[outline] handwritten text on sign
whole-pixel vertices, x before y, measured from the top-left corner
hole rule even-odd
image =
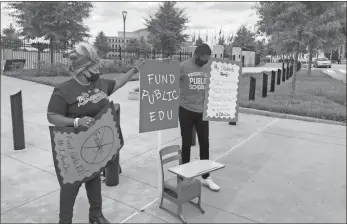
[[[106,166],[107,162],[111,160],[119,151],[122,146],[122,142],[120,138],[120,131],[119,127],[116,123],[115,112],[114,108],[108,107],[107,109],[96,122],[94,126],[85,131],[79,130],[77,134],[74,129],[69,127],[50,127],[52,145],[53,149],[54,164],[60,184],[71,184],[77,182],[81,182],[98,174],[99,171]]]
[[[174,128],[178,127],[179,88],[179,62],[174,61],[164,62],[157,60],[150,60],[145,62],[145,65],[141,68],[140,75],[140,133],[145,132]]]
[[[239,77],[241,73],[241,69],[240,65],[234,62],[227,60],[220,59],[216,59],[208,64],[209,76],[207,80],[207,88],[205,100],[205,107],[204,118],[208,120],[221,120],[236,121],[237,117],[237,105],[238,85]]]

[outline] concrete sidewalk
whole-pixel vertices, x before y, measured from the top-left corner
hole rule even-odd
[[[203,207],[207,212],[203,215],[191,205],[184,206],[184,216],[188,222],[219,223],[286,222],[314,223],[318,222],[335,223],[346,223],[346,127],[244,114],[239,114],[239,122],[235,127],[223,122],[210,122],[210,158],[224,164],[226,168],[214,173],[213,178],[222,188],[217,194],[204,188],[202,197]],[[53,88],[48,86],[2,76],[1,83],[1,223],[57,223],[59,210],[59,186],[54,170],[46,112],[48,102]],[[127,101],[127,92],[137,86],[138,82],[130,82],[111,97],[113,101],[121,104],[121,125],[126,144],[120,154],[123,171],[120,178],[120,184],[115,187],[102,186],[103,202],[103,213],[113,223],[176,223],[180,221],[158,207],[157,193],[156,148],[156,132],[142,134],[138,134],[138,116],[139,112],[138,101]],[[22,89],[26,141],[27,149],[15,152],[13,148],[10,100],[10,95]],[[85,189],[81,188],[75,206],[74,223],[86,223],[88,219],[88,202]],[[162,136],[164,145],[180,144],[179,128],[163,131]],[[197,145],[192,150],[192,158],[197,159],[199,154]],[[176,210],[168,201],[163,205]]]

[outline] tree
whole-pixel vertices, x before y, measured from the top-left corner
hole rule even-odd
[[[186,28],[186,24],[188,23],[188,19],[185,14],[184,10],[176,7],[176,2],[171,2],[170,1],[161,3],[158,10],[154,15],[150,15],[149,18],[145,19],[145,25],[147,26],[149,33],[148,39],[150,44],[157,50],[162,51],[164,57],[164,54],[170,54],[178,50],[183,42],[185,41],[188,35],[182,33]]]
[[[140,39],[134,38],[136,39],[131,39],[127,45],[126,44],[126,49],[127,51],[136,52],[137,50],[144,51],[149,51],[151,47],[150,46],[146,41],[144,37],[142,36],[141,35]]]
[[[38,50],[37,59],[37,68],[40,69],[41,69],[41,65],[46,63],[44,62],[46,61],[41,61],[41,53],[45,51],[43,50],[49,49],[49,44],[45,43],[37,42],[33,42],[35,43],[31,43],[31,47],[36,48]]]
[[[303,37],[304,23],[309,19],[307,16],[307,9],[306,5],[301,2],[260,2],[255,5],[255,7],[260,18],[257,25],[259,30],[270,36],[274,36],[277,41],[281,41],[281,45],[285,47],[285,49],[292,49],[292,52],[294,52],[294,63],[292,85],[292,96],[296,95],[295,94],[296,74],[297,68],[298,56],[300,52],[305,45]]]
[[[292,83],[292,97],[295,93],[296,75],[296,70],[299,53],[306,51],[308,45],[310,55],[309,66],[309,74],[312,61],[312,55],[315,49],[330,48],[341,42],[338,32],[343,33],[343,29],[340,25],[344,23],[345,17],[346,3],[342,2],[319,2],[318,4],[309,2],[262,2],[255,5],[255,8],[260,18],[258,22],[258,27],[259,31],[271,36],[275,43],[277,43],[277,47],[286,52],[294,53],[294,73]]]
[[[195,43],[196,46],[203,44],[203,41],[200,36],[199,36]]]
[[[225,45],[225,40],[224,35],[222,36],[220,36],[218,40],[218,45]]]
[[[100,31],[95,38],[94,45],[97,49],[99,56],[104,58],[110,50],[110,47],[107,41],[107,38],[104,32],[102,31]]]
[[[15,50],[22,46],[21,40],[19,39],[19,35],[18,31],[14,28],[12,22],[9,27],[2,30],[1,41],[1,47],[4,48],[10,48]]]
[[[267,53],[267,49],[266,44],[264,38],[263,40],[259,40],[255,42],[255,52],[260,58],[260,62],[263,58],[264,60],[268,54]]]
[[[233,45],[236,47],[254,49],[255,45],[255,34],[249,30],[244,26],[241,26],[238,30],[234,39]]]
[[[134,52],[138,49],[140,48],[140,41],[139,43],[138,39],[131,39],[127,45],[126,44],[125,50],[130,52]]]
[[[312,59],[313,53],[319,49],[326,51],[328,51],[330,56],[331,50],[336,48],[341,45],[345,41],[346,37],[345,29],[346,19],[346,2],[318,2],[314,4],[311,2],[304,2],[308,10],[308,15],[311,19],[306,22],[303,31],[304,40],[308,47],[309,57],[309,62],[307,76],[311,75]]]
[[[142,35],[139,40],[139,48],[143,51],[148,51],[152,48],[151,47],[147,42],[146,40]]]
[[[93,5],[89,2],[38,2],[9,2],[8,7],[6,7],[14,11],[9,15],[16,19],[16,23],[23,29],[21,34],[26,37],[32,39],[43,37],[45,40],[49,40],[51,53],[51,63],[53,63],[53,46],[71,46],[77,42],[81,41],[85,38],[90,36],[88,33],[88,28],[83,25],[83,20],[89,17]]]

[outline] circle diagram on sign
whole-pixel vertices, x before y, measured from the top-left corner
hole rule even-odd
[[[113,148],[114,142],[114,134],[113,130],[109,127],[105,126],[98,129],[92,134],[89,136],[82,146],[81,151],[81,156],[84,161],[89,164],[98,164],[106,160],[107,158],[110,154]]]

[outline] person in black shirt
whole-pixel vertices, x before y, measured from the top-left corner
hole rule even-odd
[[[83,127],[88,128],[94,125],[95,121],[94,118],[109,102],[108,97],[121,87],[126,84],[133,75],[139,71],[139,69],[144,63],[143,59],[138,60],[135,67],[129,71],[123,76],[115,80],[111,80],[100,78],[99,66],[100,62],[98,58],[96,50],[90,45],[86,43],[79,43],[70,54],[71,67],[74,75],[74,77],[55,88],[52,94],[48,107],[47,118],[50,123],[57,126],[68,127]],[[85,183],[85,185],[90,205],[89,214],[89,223],[111,223],[103,217],[102,208],[101,183],[100,175],[98,175]],[[74,203],[81,185],[80,183],[62,185],[60,192],[60,204],[59,223],[72,223]]]

